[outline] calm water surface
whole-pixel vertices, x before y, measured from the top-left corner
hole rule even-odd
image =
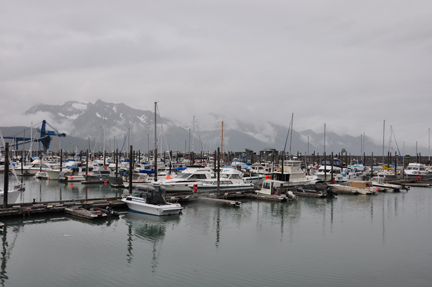
[[[294,202],[282,203],[243,200],[240,208],[198,203],[184,204],[183,215],[170,217],[156,217],[126,212],[116,219],[95,221],[80,220],[63,214],[28,218],[2,219],[6,226],[5,231],[0,234],[2,241],[0,280],[3,286],[103,286],[360,286],[432,286],[432,188],[412,188],[409,192],[393,193],[381,193],[375,196],[340,196],[334,200],[301,198]],[[65,185],[54,181],[48,182],[25,178],[26,190],[17,201],[22,202],[100,197],[120,195],[123,191],[104,186]]]

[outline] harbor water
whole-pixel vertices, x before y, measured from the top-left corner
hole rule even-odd
[[[432,286],[432,188],[413,188],[399,193],[381,193],[371,196],[339,196],[334,199],[299,198],[295,201],[282,203],[243,199],[240,207],[234,207],[196,202],[184,204],[183,214],[177,216],[161,217],[125,212],[117,218],[92,221],[80,219],[61,213],[48,216],[32,216],[28,218],[0,218],[5,225],[2,234],[0,283],[5,286],[201,286],[391,286]],[[124,192],[106,185],[83,185],[79,183],[69,184],[25,178],[26,189],[17,202],[48,201],[119,196]]]

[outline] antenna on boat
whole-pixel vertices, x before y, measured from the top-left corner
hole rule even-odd
[[[290,124],[288,130],[286,139],[283,152],[285,153],[286,149],[286,147],[288,140],[289,135],[290,137],[290,142],[289,155],[291,158],[291,151],[292,139],[292,135],[293,119],[293,114],[292,112],[292,116]]]

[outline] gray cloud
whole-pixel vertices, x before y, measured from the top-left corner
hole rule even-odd
[[[0,61],[1,125],[28,124],[33,120],[22,116],[23,112],[38,103],[60,104],[68,100],[122,102],[135,108],[152,110],[153,101],[158,101],[161,115],[182,122],[191,122],[194,114],[202,126],[215,125],[214,120],[240,118],[265,127],[264,120],[284,125],[289,125],[291,113],[295,113],[294,128],[322,131],[325,122],[328,130],[357,136],[363,133],[379,142],[382,138],[383,121],[392,126],[399,141],[412,145],[417,141],[422,147],[427,147],[430,109],[429,100],[432,88],[430,68],[432,63],[432,2],[423,1],[197,1],[129,1],[1,1],[0,6]]]

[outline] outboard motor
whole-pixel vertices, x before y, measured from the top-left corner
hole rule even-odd
[[[327,187],[326,190],[328,198],[329,197],[337,198],[335,197],[337,197],[337,193],[330,188],[332,187]]]

